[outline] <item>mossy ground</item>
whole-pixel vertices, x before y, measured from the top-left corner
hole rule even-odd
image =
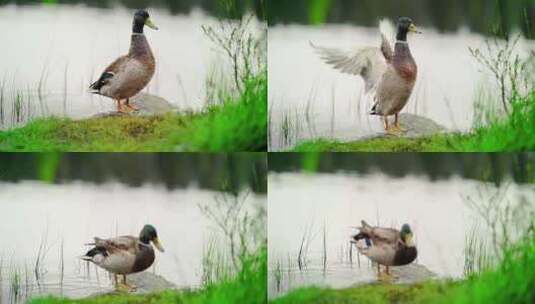
[[[389,137],[379,138],[349,142],[344,142],[333,140],[322,139],[313,141],[305,142],[296,147],[291,151],[298,152],[449,152],[456,151],[453,140],[455,138],[460,137],[460,135],[454,135],[438,134],[427,137],[410,138],[394,137]]]
[[[409,285],[385,284],[376,284],[358,287],[339,290],[315,288],[307,288],[298,290],[271,302],[273,304],[308,303],[312,304],[327,303],[360,303],[365,304],[408,303],[431,303],[439,297],[448,293],[453,287],[455,283],[451,282],[439,282],[432,281],[424,283]]]
[[[0,151],[66,151],[135,152],[196,151],[218,152],[245,151],[265,151],[267,146],[267,81],[265,75],[248,80],[244,92],[236,99],[229,98],[219,105],[212,106],[199,113],[171,113],[161,116],[148,117],[128,116],[97,118],[76,121],[69,119],[54,118],[40,119],[31,122],[21,128],[0,132]]]
[[[291,151],[298,152],[501,152],[524,151],[535,151],[535,92],[532,92],[529,96],[515,100],[511,103],[513,111],[504,119],[496,119],[491,123],[483,127],[479,127],[465,134],[455,133],[438,134],[431,136],[414,138],[388,137],[349,142],[342,142],[334,140],[322,139],[301,143]]]
[[[22,128],[0,133],[0,150],[7,151],[171,151],[179,149],[179,142],[167,135],[182,132],[185,126],[193,120],[194,116],[182,116],[169,114],[161,117],[139,117],[133,116],[98,118],[75,121],[69,119],[51,118],[32,121]]]

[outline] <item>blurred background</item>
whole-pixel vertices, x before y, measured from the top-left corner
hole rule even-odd
[[[511,179],[519,183],[530,183],[535,182],[535,153],[284,153],[280,155],[271,153],[269,157],[269,170],[273,172],[307,172],[328,173],[371,174],[379,172],[394,177],[401,178],[410,175],[422,175],[432,180],[447,179],[457,176],[464,178],[492,182],[499,185],[503,180]]]
[[[7,182],[16,182],[34,180],[41,180],[52,183],[70,183],[78,181],[99,184],[104,184],[108,182],[118,182],[133,187],[148,184],[157,184],[162,185],[171,190],[179,188],[198,187],[202,189],[240,191],[245,188],[249,188],[258,193],[266,193],[266,180],[267,162],[263,153],[245,153],[223,154],[194,153],[48,153],[0,153],[0,180]]]
[[[380,46],[379,22],[386,19],[395,24],[400,16],[411,17],[423,35],[409,35],[408,39],[412,55],[418,65],[418,77],[411,98],[402,112],[423,117],[422,130],[412,130],[420,133],[437,125],[448,131],[466,131],[489,122],[484,119],[489,115],[493,117],[500,114],[499,87],[492,72],[472,55],[469,49],[478,50],[494,60],[505,47],[512,49],[508,64],[512,64],[518,54],[519,62],[528,62],[526,69],[517,75],[519,84],[524,78],[533,79],[535,44],[535,0],[529,0],[450,0],[418,0],[404,1],[382,0],[300,0],[294,1],[272,0],[268,5],[269,43],[268,47],[270,126],[270,151],[289,150],[302,142],[322,138],[331,140],[352,141],[382,135],[381,120],[368,114],[373,105],[373,96],[365,93],[362,79],[358,76],[342,74],[325,63],[311,47],[309,43],[352,53],[363,47],[376,47]],[[533,80],[526,80],[524,86],[516,86],[522,94],[531,91]]]
[[[523,33],[529,37],[535,32],[535,1],[531,0],[427,0],[396,1],[392,0],[298,0],[294,1],[270,0],[268,8],[269,25],[298,23],[303,24],[344,23],[370,27],[375,27],[379,16],[395,20],[401,16],[410,16],[422,26],[435,28],[440,32],[455,32],[464,27],[476,32],[487,34],[493,33],[493,25],[497,22],[501,23],[499,29],[503,29],[506,34],[516,29],[521,29]]]
[[[0,63],[0,130],[20,126],[32,119],[52,116],[79,119],[114,110],[114,103],[111,99],[89,93],[89,85],[95,81],[109,64],[129,51],[133,15],[137,9],[146,8],[159,30],[146,29],[145,33],[157,61],[156,72],[150,84],[142,92],[162,98],[173,108],[183,111],[198,111],[208,105],[216,102],[210,92],[225,88],[226,74],[229,68],[211,40],[203,33],[202,26],[218,26],[220,20],[235,20],[253,14],[246,30],[256,37],[265,33],[263,18],[263,0],[232,1],[222,0],[186,1],[163,0],[153,1],[88,0],[60,1],[47,0],[37,1],[22,1],[0,0],[0,27],[7,29],[2,37],[3,53]]]
[[[355,234],[363,219],[371,225],[399,229],[405,223],[409,224],[414,233],[418,254],[417,261],[407,266],[393,268],[397,283],[416,283],[434,278],[443,279],[450,278],[459,279],[482,273],[502,258],[504,250],[528,233],[535,223],[535,153],[508,154],[388,153],[341,153],[309,154],[271,153],[269,157],[268,192],[269,295],[272,299],[302,286],[315,286],[335,288],[346,288],[377,282],[376,267],[350,243],[350,236]]]
[[[164,9],[175,15],[182,14],[187,15],[196,9],[200,9],[212,15],[228,17],[230,12],[224,6],[227,1],[207,0],[182,0],[178,1],[172,0],[85,0],[0,0],[0,5],[7,5],[11,4],[18,5],[55,5],[59,4],[80,5],[97,8],[106,8],[110,9],[116,7],[124,7],[130,9],[135,9],[151,7]],[[229,17],[237,17],[251,10],[252,10],[259,16],[263,15],[264,0],[232,0],[235,4],[235,10],[230,13],[234,15]]]
[[[142,280],[141,291],[146,292],[169,288],[203,288],[239,271],[242,265],[236,262],[231,246],[241,255],[250,255],[266,244],[267,162],[265,154],[144,154],[114,153],[92,154],[59,154],[0,154],[0,228],[4,240],[0,252],[0,303],[25,303],[30,298],[49,295],[81,298],[113,291],[112,279],[106,271],[78,259],[90,248],[86,245],[96,236],[106,238],[122,235],[138,236],[144,224],[153,224],[166,251],[157,254],[156,261],[145,273],[151,274]],[[230,236],[230,232],[240,236],[240,244]]]

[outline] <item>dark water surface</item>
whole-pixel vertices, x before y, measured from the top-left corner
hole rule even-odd
[[[113,8],[119,6],[131,9],[145,8],[150,7],[158,8],[167,10],[172,14],[188,14],[196,9],[200,9],[214,16],[228,16],[228,9],[217,0],[127,0],[54,0],[50,1],[36,0],[0,0],[0,6],[12,4],[21,5],[40,5],[46,2],[49,6],[57,4],[82,5],[97,8]],[[235,7],[232,12],[238,15],[242,15],[249,10],[253,10],[260,17],[262,13],[262,0],[240,0],[235,2]]]
[[[502,33],[508,33],[520,28],[524,34],[535,39],[535,1],[531,0],[418,0],[405,1],[385,0],[296,0],[292,1],[280,0],[270,0],[268,7],[269,24],[292,23],[308,24],[320,22],[335,23],[346,23],[360,26],[373,27],[380,18],[388,18],[396,20],[399,16],[409,16],[418,24],[428,27],[436,28],[439,32],[455,32],[464,27],[476,32],[486,34],[494,32],[497,26],[503,29]]]

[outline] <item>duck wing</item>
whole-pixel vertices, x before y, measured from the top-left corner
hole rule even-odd
[[[325,62],[343,73],[353,75],[357,75],[362,77],[365,83],[365,90],[368,92],[373,89],[386,69],[386,60],[381,49],[374,47],[370,47],[362,48],[352,52],[337,49],[318,46],[311,43],[311,45]],[[389,51],[385,48],[387,52]]]
[[[391,41],[395,38],[395,33],[394,26],[391,21],[387,19],[382,19],[379,24],[379,28],[381,33],[381,44],[380,49],[387,63],[391,65],[394,54]]]
[[[99,93],[101,88],[110,82],[112,78],[122,70],[124,65],[130,60],[130,57],[127,55],[120,57],[110,64],[101,75],[97,81],[90,85],[89,89],[91,89],[93,93]]]
[[[108,253],[112,254],[118,252],[127,252],[135,254],[140,250],[138,245],[139,241],[137,237],[131,236],[119,236],[119,237],[107,239],[103,239],[96,237],[94,238],[95,242],[95,247],[100,247],[105,248]]]
[[[371,239],[374,245],[383,244],[389,244],[397,246],[400,241],[400,231],[392,228],[373,227],[364,221],[362,221],[362,227],[359,226],[360,234],[364,235]]]
[[[365,83],[365,90],[367,93],[376,88],[386,70],[388,65],[392,63],[394,52],[392,46],[391,40],[394,36],[394,26],[388,19],[384,19],[379,22],[379,27],[381,34],[381,43],[380,47],[367,47],[348,52],[342,50],[317,46],[310,43],[324,61],[344,73],[354,75],[358,75],[362,77]]]
[[[390,228],[374,227],[372,230],[370,235],[372,240],[375,244],[385,243],[387,244],[396,245],[396,247],[400,240],[400,231]]]
[[[394,54],[391,44],[387,37],[386,37],[384,33],[381,34],[382,40],[380,50],[387,63],[387,64],[391,64]]]

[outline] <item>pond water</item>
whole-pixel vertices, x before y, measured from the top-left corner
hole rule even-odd
[[[367,115],[373,104],[372,98],[364,94],[364,85],[360,77],[342,74],[323,62],[310,46],[309,42],[322,46],[350,50],[368,46],[380,46],[379,29],[340,24],[330,24],[319,27],[300,25],[277,25],[269,28],[268,49],[269,78],[270,134],[270,150],[275,151],[291,147],[304,140],[316,138],[333,138],[343,140],[352,140],[384,133],[380,117]],[[472,126],[474,114],[474,102],[482,87],[492,88],[489,77],[470,55],[468,47],[478,48],[484,46],[485,37],[462,29],[453,34],[442,34],[431,28],[423,27],[423,35],[409,36],[411,51],[419,67],[419,75],[411,98],[402,112],[424,116],[451,130],[467,130]],[[522,40],[517,47],[521,54],[527,49],[534,49],[535,44]]]
[[[424,176],[409,175],[400,179],[377,173],[368,175],[325,174],[309,175],[294,173],[281,173],[269,175],[268,223],[269,261],[269,297],[275,297],[295,288],[313,285],[343,288],[377,281],[376,270],[365,256],[358,256],[356,250],[349,245],[349,237],[358,231],[353,226],[360,226],[360,221],[365,220],[372,225],[378,225],[400,229],[402,224],[407,223],[412,227],[418,251],[418,260],[401,274],[399,282],[406,282],[423,280],[435,275],[441,278],[459,278],[463,276],[465,259],[464,250],[467,236],[481,220],[466,203],[468,196],[485,202],[497,190],[495,186],[457,177],[433,182]],[[520,197],[528,197],[532,204],[535,193],[533,187],[509,184],[504,201],[510,200],[515,201]],[[305,240],[302,252],[301,267],[298,258],[303,238]],[[487,230],[480,228],[480,238],[486,238]]]
[[[157,251],[155,264],[147,271],[160,275],[180,288],[197,288],[201,283],[203,250],[209,242],[219,235],[215,225],[200,211],[199,204],[212,205],[218,193],[194,188],[167,191],[163,186],[148,185],[134,188],[117,183],[98,185],[87,183],[77,183],[58,185],[51,185],[38,182],[0,183],[0,228],[4,242],[0,250],[0,303],[24,302],[25,297],[51,294],[77,298],[114,290],[107,273],[101,269],[81,261],[78,257],[84,254],[89,248],[83,244],[90,242],[94,236],[109,237],[120,235],[138,235],[143,225],[149,223],[155,226],[165,250],[164,254]],[[266,196],[250,194],[245,204],[246,208],[265,208]],[[13,284],[16,273],[20,279],[19,296],[14,302]],[[38,281],[34,273],[36,262],[41,244],[42,246]]]
[[[21,6],[9,5],[0,7],[0,25],[4,30],[2,36],[2,56],[0,60],[0,103],[0,129],[22,124],[32,117],[55,115],[81,118],[116,109],[116,103],[111,99],[88,93],[88,87],[112,61],[129,51],[133,10],[119,7],[104,9],[70,5],[40,6]],[[217,19],[196,8],[187,15],[173,15],[165,9],[148,9],[152,19],[159,27],[158,32],[148,28],[144,31],[158,63],[154,78],[143,92],[160,96],[182,110],[199,110],[207,103],[206,90],[206,77],[219,69],[225,69],[212,43],[203,33],[201,26],[217,24]],[[257,29],[258,25],[253,19],[252,27]],[[17,101],[22,106],[16,107]]]

